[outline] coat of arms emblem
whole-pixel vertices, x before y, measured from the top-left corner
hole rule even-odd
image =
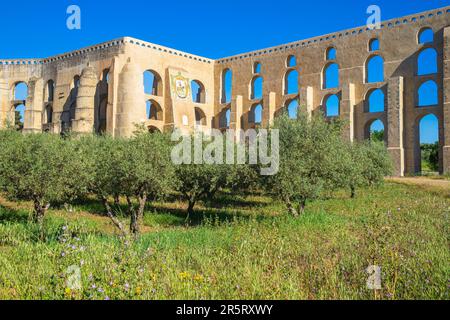
[[[178,74],[172,78],[172,87],[174,90],[178,98],[182,99],[186,99],[188,97],[189,93],[189,86],[188,81],[185,77],[180,74]]]

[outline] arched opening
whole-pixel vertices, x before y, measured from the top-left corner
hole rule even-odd
[[[382,57],[377,55],[376,55],[369,58],[366,64],[366,82],[369,83],[373,83],[384,82],[384,61]]]
[[[299,73],[295,70],[290,70],[286,73],[285,78],[285,94],[289,95],[292,94],[298,94],[299,89],[298,86]]]
[[[334,63],[331,63],[324,68],[323,75],[323,88],[326,89],[338,88],[339,86],[339,68],[338,64]]]
[[[286,64],[287,67],[295,67],[297,65],[296,58],[294,55],[290,55],[287,59]]]
[[[255,62],[253,66],[253,73],[256,74],[260,74],[261,72],[261,63],[257,62]]]
[[[287,105],[287,111],[289,118],[293,119],[297,119],[298,115],[299,106],[298,99],[294,99],[294,100],[289,101]]]
[[[219,125],[221,129],[228,128],[230,127],[231,119],[231,108],[225,108],[227,109],[223,109],[220,115],[219,121]]]
[[[261,76],[257,76],[253,78],[251,84],[251,99],[255,100],[256,99],[262,99],[263,95],[263,79]]]
[[[250,121],[248,122],[256,125],[260,125],[262,123],[263,113],[263,108],[262,104],[258,103],[260,104],[256,104],[251,107],[248,120]]]
[[[338,117],[340,114],[340,101],[338,96],[336,95],[331,95],[327,97],[325,101],[325,113],[326,117]]]
[[[367,128],[366,139],[370,139],[371,141],[378,142],[384,142],[385,140],[385,128],[384,124],[381,120],[377,119],[373,121],[368,124]]]
[[[438,58],[436,50],[432,48],[428,48],[423,50],[419,53],[417,63],[418,73],[416,73],[420,76],[423,75],[434,74],[438,72],[437,58]]]
[[[101,100],[98,111],[98,127],[97,131],[98,133],[102,133],[106,132],[107,128],[107,111],[108,103],[107,98],[105,98]]]
[[[152,100],[148,100],[146,103],[146,109],[147,119],[149,120],[153,120],[162,121],[163,119],[163,112],[161,107],[156,101]]]
[[[222,93],[221,102],[224,103],[229,103],[231,102],[232,94],[232,71],[229,69],[225,69],[222,74]]]
[[[206,126],[206,116],[202,109],[201,109],[197,107],[195,109],[195,117],[196,125],[199,126]]]
[[[418,107],[422,107],[433,106],[438,105],[438,87],[435,81],[431,80],[429,80],[421,84],[418,90]]]
[[[437,117],[433,114],[429,114],[419,119],[418,130],[418,141],[420,145],[420,153],[419,155],[420,159],[418,163],[419,165],[419,171],[425,174],[436,173],[439,171],[439,155],[440,151],[439,136],[439,122]]]
[[[333,47],[331,47],[327,49],[326,54],[326,60],[329,61],[336,60],[337,54],[337,52],[335,48]]]
[[[375,38],[369,41],[369,51],[372,52],[380,50],[380,43],[378,39],[376,38]]]
[[[425,28],[421,30],[418,35],[418,43],[421,44],[433,43],[434,41],[434,33],[432,29],[430,28]]]
[[[54,99],[54,93],[55,85],[53,80],[49,80],[46,85],[45,88],[44,97],[46,102],[52,102]]]
[[[43,123],[45,124],[49,124],[53,122],[53,109],[51,105],[47,105],[45,108],[44,115]]]
[[[28,96],[28,85],[24,82],[19,82],[14,85],[13,100],[16,101],[26,101],[26,100]]]
[[[71,100],[75,100],[77,96],[79,85],[80,87],[80,77],[79,75],[75,75],[72,81],[71,86],[70,98]]]
[[[160,134],[162,133],[160,129],[154,126],[149,126],[148,128],[148,132],[151,134]]]
[[[373,113],[384,112],[385,110],[385,95],[382,89],[377,89],[372,91],[371,91],[368,96],[368,112]]]
[[[200,103],[204,104],[206,101],[206,93],[204,85],[199,81],[197,80],[192,80],[191,83],[192,98],[194,103]]]
[[[104,83],[109,84],[110,78],[110,70],[108,69],[104,69],[102,73],[102,77],[101,81]]]
[[[162,96],[162,79],[158,73],[154,71],[150,70],[148,70],[144,72],[144,90],[145,94],[150,95],[158,96]]]

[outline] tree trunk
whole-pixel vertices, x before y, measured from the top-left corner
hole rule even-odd
[[[114,205],[119,206],[120,204],[120,197],[119,195],[115,195],[114,198]]]
[[[137,210],[133,207],[132,206],[131,213],[130,231],[133,235],[138,236],[140,233],[140,226],[142,223],[143,218],[145,209],[145,207],[147,200],[147,192],[143,192],[138,196],[139,206]],[[129,203],[129,205],[132,205],[130,200]]]
[[[194,199],[190,199],[189,202],[187,212],[187,216],[186,221],[189,221],[190,217],[193,216],[194,212],[194,208],[196,201]]]
[[[306,200],[304,199],[305,200],[301,200],[298,206],[298,211],[299,215],[300,215],[304,214],[306,206]]]
[[[300,214],[299,213],[294,207],[291,201],[288,197],[285,197],[284,201],[289,213],[290,214],[295,217],[296,217]]]
[[[48,209],[49,209],[50,205],[51,204],[44,205],[42,204],[42,200],[37,197],[35,197],[33,201],[34,203],[34,210],[33,221],[38,224],[39,230],[39,237],[41,241],[45,240],[44,219],[45,214]]]
[[[351,188],[351,197],[353,200],[356,196],[356,189],[353,185],[349,188]]]
[[[100,199],[106,211],[107,216],[108,216],[116,227],[120,230],[122,234],[126,236],[127,234],[126,230],[125,229],[120,221],[115,215],[111,207],[108,202],[107,198],[102,196]]]

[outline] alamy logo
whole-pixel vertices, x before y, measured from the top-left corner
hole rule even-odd
[[[69,30],[80,30],[81,28],[81,10],[79,6],[75,5],[71,5],[67,8],[66,13],[71,16],[69,16],[66,21],[66,25]]]
[[[367,8],[367,14],[371,15],[368,17],[367,22],[367,27],[371,30],[377,29],[381,29],[381,10],[379,6],[375,5],[372,5]]]
[[[171,138],[173,142],[179,142],[173,149],[171,154],[172,162],[176,165],[189,164],[202,165],[200,164],[215,165],[225,164],[230,165],[238,164],[260,165],[260,174],[264,176],[268,176],[277,174],[279,170],[279,130],[270,130],[261,129],[257,131],[252,129],[246,131],[240,130],[227,130],[225,134],[216,129],[212,129],[208,135],[201,133],[197,133],[193,135],[184,135],[178,130],[174,131]],[[235,143],[236,138],[244,143]]]

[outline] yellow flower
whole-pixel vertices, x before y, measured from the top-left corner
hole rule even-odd
[[[198,274],[194,276],[194,280],[198,282],[202,282],[204,278],[203,277],[202,275],[198,275]]]
[[[139,287],[136,288],[136,293],[137,295],[141,295],[142,291],[143,290]]]
[[[70,297],[72,293],[72,290],[70,288],[66,288],[65,291],[65,295],[68,297]]]
[[[187,272],[181,272],[179,275],[179,277],[183,280],[188,279],[190,276],[191,275]]]

